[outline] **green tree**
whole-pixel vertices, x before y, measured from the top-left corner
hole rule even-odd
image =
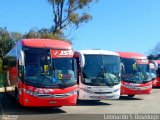
[[[71,28],[74,27],[78,28],[80,24],[85,23],[86,23],[93,18],[92,17],[88,12],[87,14],[86,10],[90,7],[88,6],[95,0],[48,0],[48,1],[52,6],[53,10],[54,20],[53,19],[54,24],[52,28],[52,32],[58,34],[60,31],[60,33],[65,29],[71,27]]]
[[[35,27],[33,28],[27,33],[22,37],[29,39],[30,38],[37,38],[52,39],[65,39],[64,34],[62,33],[54,33],[53,35],[52,30],[52,28],[48,29],[49,28],[43,28],[39,29]]]
[[[11,32],[7,31],[7,28],[4,28],[0,27],[0,59],[3,61],[6,54],[14,45],[16,42],[18,40],[22,38],[23,38],[23,34],[21,34],[17,32]]]
[[[0,75],[2,71],[2,59],[0,57]]]
[[[0,50],[0,58],[3,60],[5,56],[5,55],[10,49],[13,45],[13,41],[11,40],[10,35],[6,28],[0,28],[0,47],[1,45]]]
[[[151,60],[153,60],[160,59],[160,42],[158,43],[150,50],[149,50],[148,54],[148,58]]]

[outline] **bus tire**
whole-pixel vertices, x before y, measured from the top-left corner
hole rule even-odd
[[[89,100],[92,102],[100,102],[102,100]]]
[[[128,97],[132,98],[136,95],[128,95]]]
[[[63,106],[55,106],[54,109],[58,109],[62,107]]]

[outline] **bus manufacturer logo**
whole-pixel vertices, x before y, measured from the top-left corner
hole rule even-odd
[[[100,93],[101,92],[104,90],[99,89]]]
[[[52,94],[51,97],[52,98],[54,98],[56,96]]]

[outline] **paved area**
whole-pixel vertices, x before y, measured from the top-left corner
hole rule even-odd
[[[138,95],[133,98],[128,98],[127,96],[123,96],[118,100],[95,101],[81,101],[76,105],[78,106],[72,106],[62,107],[58,109],[50,108],[30,108],[22,107],[16,104],[13,98],[9,95],[4,93],[0,93],[0,115],[1,113],[0,119],[5,120],[45,120],[49,119],[54,120],[90,120],[88,119],[97,120],[103,120],[105,119],[105,115],[110,114],[160,114],[160,89],[158,88],[154,88],[152,94],[146,95]]]

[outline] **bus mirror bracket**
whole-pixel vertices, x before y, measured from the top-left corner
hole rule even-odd
[[[120,68],[123,73],[126,71],[124,70],[125,68],[123,63],[121,61],[120,66]]]
[[[24,53],[21,49],[19,56],[19,65],[24,66],[25,65],[24,62]]]
[[[80,64],[80,67],[83,68],[85,64],[85,57],[84,56],[81,52],[77,51],[76,50],[75,54],[78,55]]]
[[[158,70],[158,63],[152,60],[149,61],[149,62],[154,64],[156,70]]]

